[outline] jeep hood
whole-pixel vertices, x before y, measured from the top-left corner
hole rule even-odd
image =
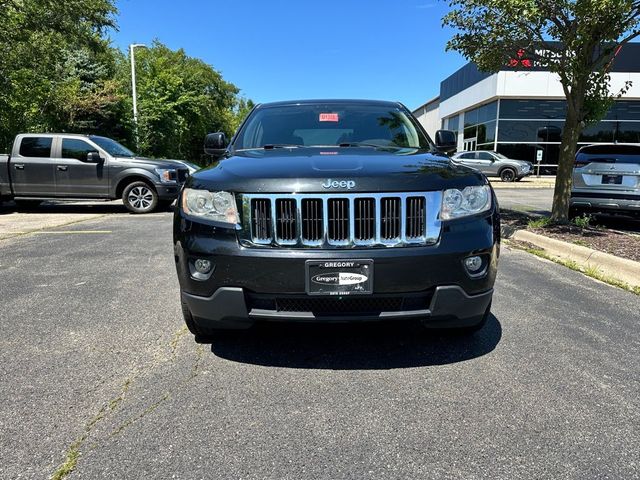
[[[216,162],[208,168],[198,171],[189,178],[186,187],[246,193],[305,193],[402,192],[439,190],[485,184],[486,180],[482,174],[463,166],[454,164],[446,157],[414,149],[388,150],[352,147],[336,148],[315,148],[285,148],[269,150],[262,149],[238,151]],[[338,185],[327,188],[323,186],[338,181]]]

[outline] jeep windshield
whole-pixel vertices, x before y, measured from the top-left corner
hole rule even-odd
[[[119,143],[111,139],[106,137],[96,136],[90,136],[90,139],[103,149],[110,155],[116,157],[120,157],[131,158],[135,156],[135,154],[125,147]]]
[[[259,108],[253,112],[239,133],[233,145],[236,150],[307,147],[352,147],[406,149],[432,149],[432,144],[416,124],[414,119],[402,109],[394,106],[335,103],[282,105]]]

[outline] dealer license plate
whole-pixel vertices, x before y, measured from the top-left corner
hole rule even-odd
[[[603,175],[602,178],[602,184],[619,185],[621,185],[623,181],[623,176],[621,175]]]
[[[320,261],[310,260],[306,262],[306,290],[309,295],[325,295],[338,296],[371,294],[373,286],[373,260],[359,260],[324,260]]]

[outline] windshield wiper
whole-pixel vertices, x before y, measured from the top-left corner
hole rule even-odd
[[[386,145],[376,144],[361,142],[354,142],[350,143],[341,143],[337,146],[346,148],[353,147],[369,147],[379,149],[401,149],[407,147],[403,147],[396,145]]]
[[[261,147],[267,150],[281,148],[302,148],[303,146],[304,145],[286,144],[268,144]]]

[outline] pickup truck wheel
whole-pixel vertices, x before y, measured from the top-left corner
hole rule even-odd
[[[510,168],[504,168],[500,173],[500,177],[503,182],[514,182],[516,179],[516,173],[514,169]]]
[[[128,185],[124,190],[122,196],[123,202],[127,209],[133,213],[139,214],[152,212],[158,206],[158,195],[154,188],[142,181],[137,181]]]

